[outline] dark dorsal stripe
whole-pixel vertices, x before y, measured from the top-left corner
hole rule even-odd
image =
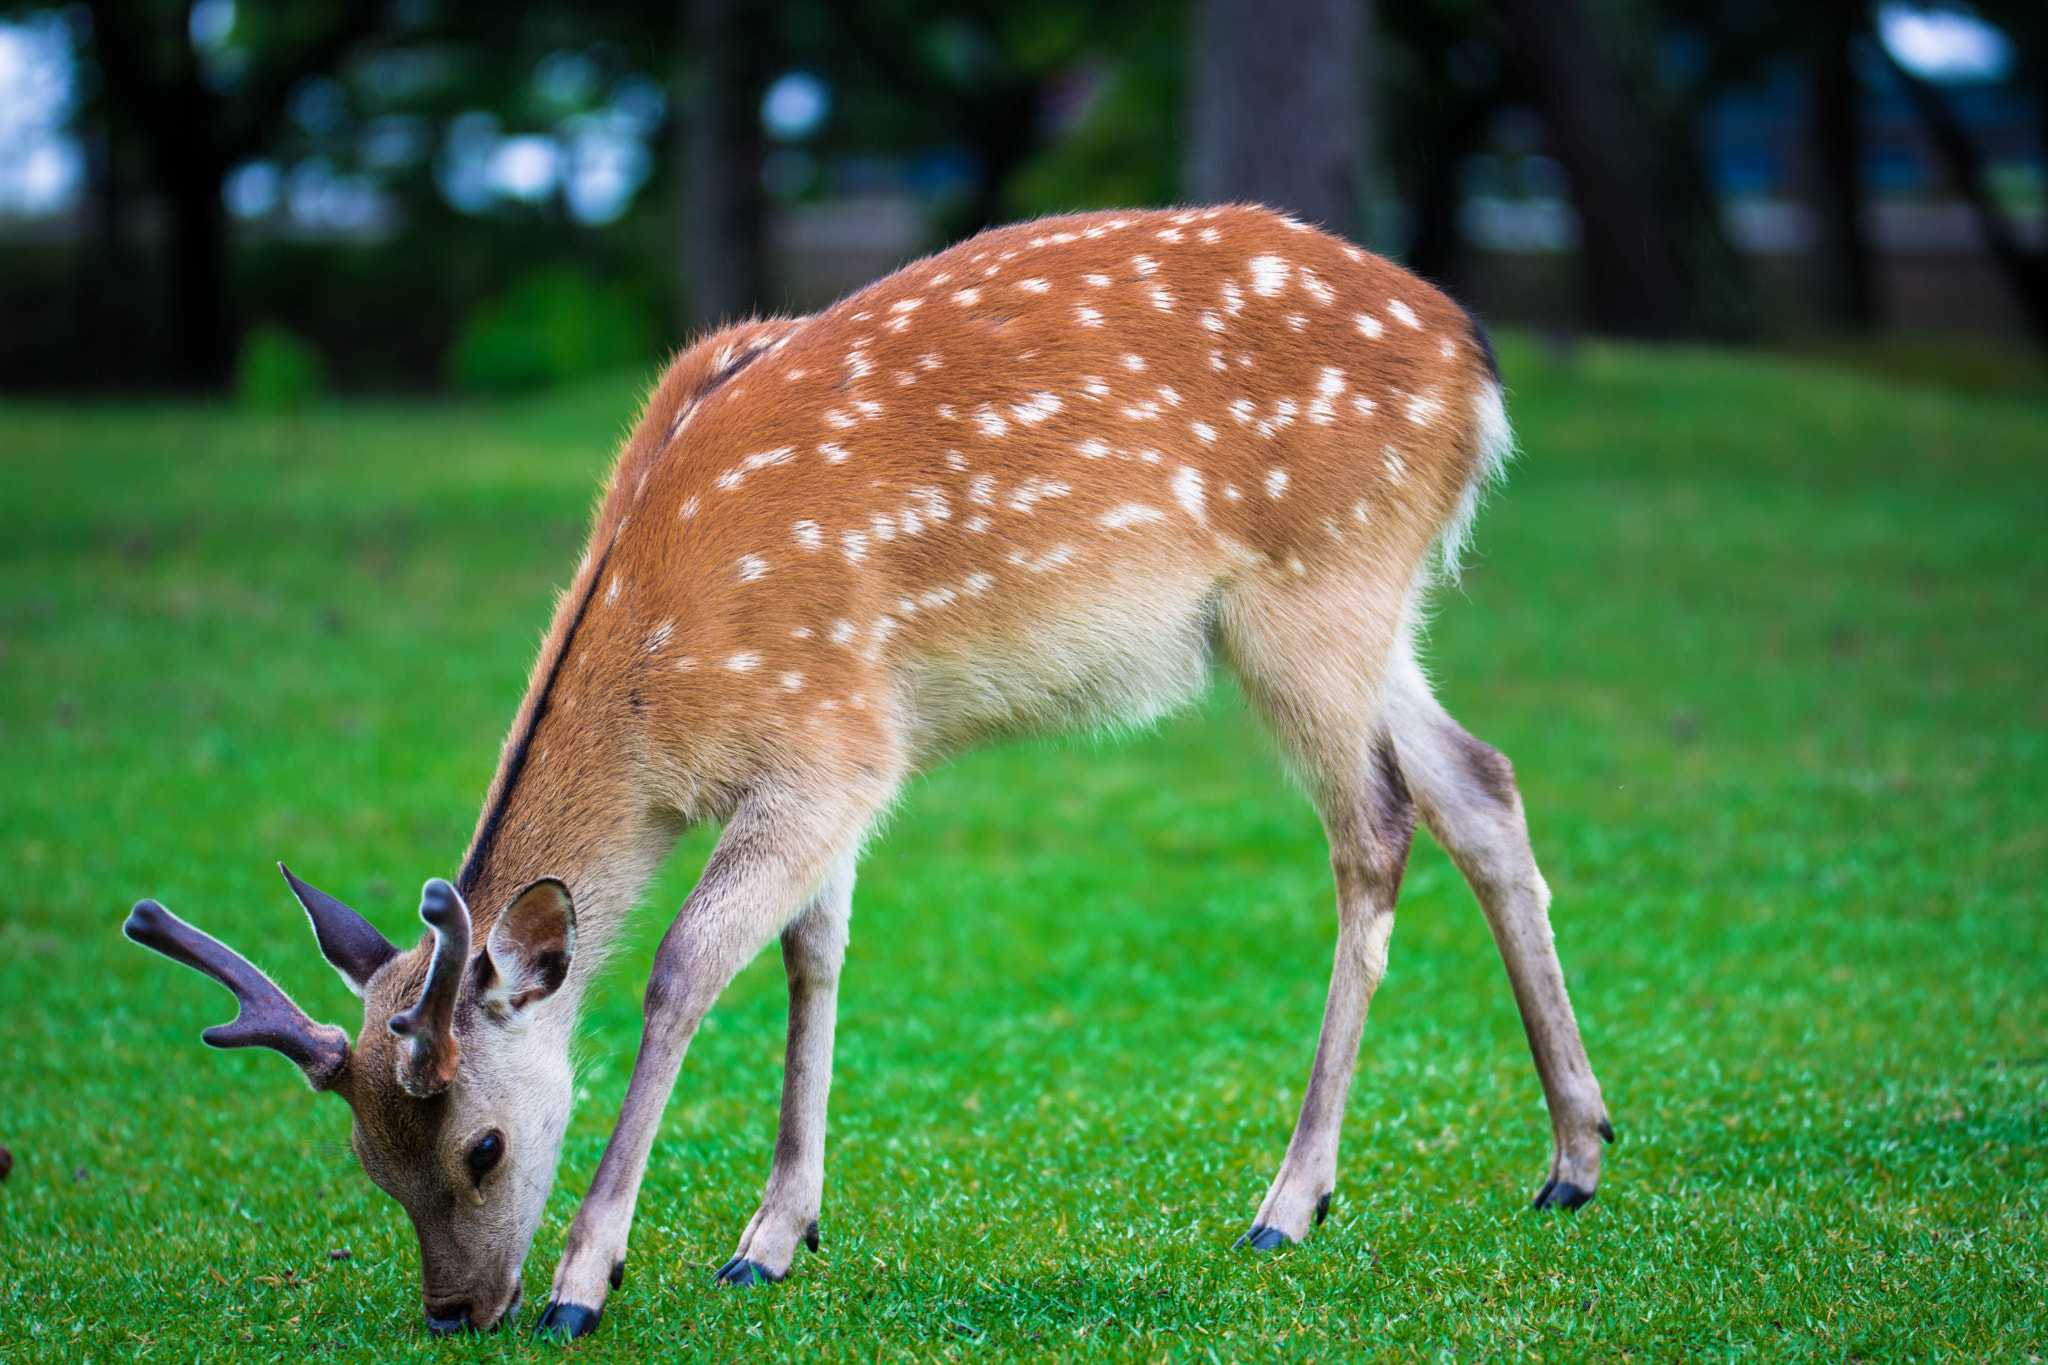
[[[617,538],[616,531],[594,567],[584,593],[548,671],[527,721],[504,765],[504,779],[499,788],[497,798],[486,815],[455,885],[466,898],[473,893],[477,876],[494,847],[509,803],[529,756],[533,739],[549,709],[553,692],[566,660],[570,657],[574,639],[602,579]]]
[[[601,582],[611,554],[627,519],[622,516],[593,570],[573,618],[551,663],[527,722],[504,764],[504,777],[496,799],[485,817],[455,885],[466,898],[473,893],[480,871],[494,849],[510,801],[526,765],[535,734],[548,713],[553,692],[565,662],[570,656],[576,635]],[[764,353],[774,343],[769,339],[734,357],[682,405],[684,418],[710,394]],[[666,447],[653,457],[658,462]]]

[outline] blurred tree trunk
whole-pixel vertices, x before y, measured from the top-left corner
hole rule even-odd
[[[189,6],[136,0],[87,0],[92,20],[92,46],[102,73],[113,138],[124,137],[139,152],[147,181],[164,203],[167,237],[155,260],[165,276],[167,319],[164,356],[155,368],[180,387],[218,387],[231,371],[234,341],[228,294],[228,230],[221,185],[229,167],[258,148],[268,127],[280,116],[298,79],[334,67],[351,45],[372,30],[383,7],[379,0],[339,0],[291,51],[263,53],[261,65],[232,92],[216,92],[204,84],[188,34]]]
[[[1837,0],[1826,6],[1818,24],[1818,46],[1808,64],[1808,115],[1812,199],[1818,230],[1813,254],[1820,313],[1832,325],[1855,331],[1868,331],[1878,320],[1873,256],[1865,227],[1861,169],[1865,146],[1862,125],[1862,88],[1854,64],[1856,43],[1865,30],[1865,11],[1859,6]]]
[[[1633,104],[1605,44],[1596,38],[1580,0],[1498,0],[1498,9],[1510,33],[1521,77],[1548,129],[1570,180],[1570,192],[1582,226],[1581,256],[1589,321],[1599,331],[1646,338],[1673,337],[1688,325],[1687,263],[1656,191],[1658,178],[1645,118]]]
[[[687,0],[686,19],[696,66],[695,91],[684,127],[688,173],[682,179],[688,329],[699,332],[757,313],[765,295],[766,208],[761,176],[766,147],[759,107],[767,85],[771,39],[767,7],[744,0]]]
[[[1366,139],[1365,54],[1368,10],[1362,0],[1198,0],[1193,24],[1190,125],[1185,180],[1192,198],[1205,202],[1250,201],[1264,203],[1335,231],[1356,237],[1361,229]]]
[[[2031,250],[2024,246],[1994,198],[1983,155],[1944,96],[1934,86],[1905,70],[1887,54],[1886,59],[1920,115],[1957,191],[1971,204],[1991,257],[2005,277],[2033,338],[2041,346],[2048,346],[2048,251]]]

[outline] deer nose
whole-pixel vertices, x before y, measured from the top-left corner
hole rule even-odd
[[[471,1307],[466,1302],[440,1305],[439,1311],[432,1307],[425,1309],[429,1331],[436,1335],[449,1335],[470,1328]]]

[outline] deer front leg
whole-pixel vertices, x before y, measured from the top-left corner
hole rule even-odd
[[[537,1332],[576,1338],[596,1329],[609,1290],[620,1285],[637,1196],[653,1140],[685,1053],[705,1014],[737,971],[791,920],[842,862],[849,859],[883,800],[819,811],[767,797],[748,799],[730,821],[699,882],[659,946],[646,994],[642,1043],[619,1119],[569,1234]]]
[[[840,861],[804,912],[782,932],[782,949],[789,990],[789,1012],[780,1118],[771,1171],[761,1206],[746,1227],[733,1254],[714,1279],[737,1287],[781,1279],[788,1273],[800,1240],[816,1252],[824,1175],[824,1146],[831,1075],[838,984],[848,939],[855,861],[850,855]]]

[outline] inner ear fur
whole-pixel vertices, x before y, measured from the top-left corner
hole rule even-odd
[[[568,889],[560,879],[550,877],[537,880],[519,892],[497,920],[476,963],[478,999],[493,1016],[503,1019],[513,1017],[555,993],[565,983],[576,945],[575,911]]]

